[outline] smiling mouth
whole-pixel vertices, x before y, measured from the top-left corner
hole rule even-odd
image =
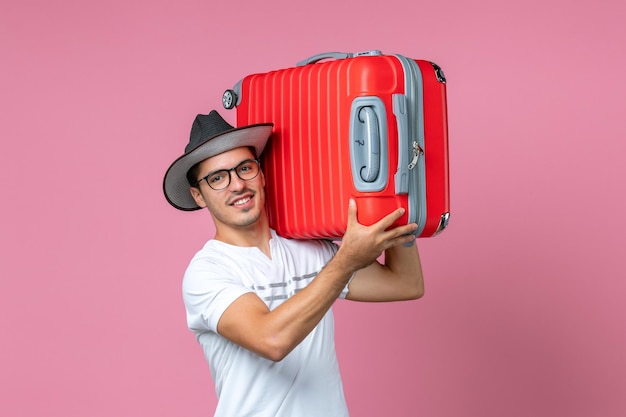
[[[234,206],[240,206],[244,205],[250,201],[252,197],[250,196],[234,201],[232,204]]]

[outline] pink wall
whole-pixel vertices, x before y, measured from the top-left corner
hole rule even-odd
[[[497,0],[376,2],[320,0],[308,7],[292,1],[238,2],[132,0],[100,2],[26,0],[4,4],[0,13],[0,177],[2,194],[0,248],[0,416],[128,417],[208,416],[216,403],[208,368],[191,333],[187,331],[180,293],[181,275],[191,255],[213,232],[208,213],[181,213],[168,206],[161,194],[161,179],[168,164],[183,150],[194,114],[220,107],[221,93],[246,74],[284,67],[319,52],[378,49],[439,62],[448,77],[453,215],[450,229],[437,238],[419,241],[427,280],[427,296],[418,302],[389,305],[337,303],[338,351],[353,416],[505,417],[619,417],[626,415],[626,288],[625,116],[624,5],[619,1],[526,1],[514,6]]]

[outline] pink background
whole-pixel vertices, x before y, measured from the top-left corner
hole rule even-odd
[[[453,213],[449,230],[436,238],[419,241],[426,277],[427,296],[418,302],[379,305],[336,302],[337,342],[348,401],[354,416],[501,417],[531,416],[616,417],[626,415],[626,294],[625,99],[625,10],[622,1],[434,1],[376,2],[323,0],[308,4],[285,0],[259,2],[126,0],[101,2],[24,0],[0,6],[0,189],[2,193],[0,248],[0,416],[124,417],[129,416],[211,416],[216,401],[208,368],[192,334],[186,328],[180,288],[182,273],[190,257],[214,231],[207,213],[181,213],[166,204],[161,192],[162,176],[169,163],[183,151],[194,115],[221,106],[221,93],[247,74],[285,67],[318,52],[377,50],[433,60],[443,67],[448,78]],[[232,123],[236,113],[224,113]]]

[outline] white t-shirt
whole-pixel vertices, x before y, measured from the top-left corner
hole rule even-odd
[[[256,247],[237,247],[212,239],[193,257],[185,273],[183,284],[183,296],[187,313],[187,322],[202,347],[211,371],[219,401],[215,415],[221,417],[269,416],[274,417],[331,417],[348,416],[334,344],[334,319],[330,310],[312,332],[282,361],[276,362],[263,358],[229,341],[217,333],[217,324],[223,312],[232,302],[245,293],[255,292],[271,310],[308,285],[335,254],[337,246],[330,241],[316,240],[305,241],[284,239],[273,231],[270,246],[272,258],[268,258]],[[345,297],[348,291],[346,286],[340,297]]]

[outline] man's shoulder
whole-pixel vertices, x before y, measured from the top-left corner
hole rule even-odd
[[[237,257],[236,255],[230,253],[229,247],[220,245],[220,242],[215,240],[209,240],[194,254],[189,263],[188,268],[189,269],[208,267],[218,267],[221,265],[227,266],[233,262]]]
[[[183,279],[184,286],[193,286],[197,284],[204,285],[214,282],[230,281],[236,278],[236,274],[233,274],[233,270],[240,270],[249,259],[231,251],[228,247],[221,247],[220,241],[211,240],[206,243],[191,259],[185,271]]]

